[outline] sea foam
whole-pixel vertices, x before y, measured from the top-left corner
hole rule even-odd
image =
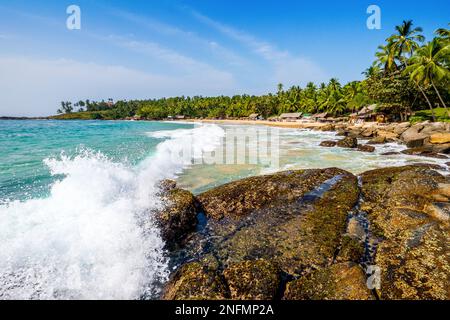
[[[157,182],[166,178],[172,178],[185,167],[190,165],[190,160],[177,156],[190,145],[193,157],[199,156],[202,151],[212,151],[225,132],[215,125],[207,125],[188,130],[165,132],[167,138],[157,146],[156,153],[135,167],[113,162],[101,153],[85,150],[74,156],[63,156],[44,160],[52,175],[61,175],[60,179],[52,185],[49,197],[42,199],[31,199],[22,202],[14,201],[0,206],[0,299],[131,299],[154,298],[158,296],[161,285],[168,277],[168,263],[164,250],[164,245],[150,212],[164,205],[157,196]]]

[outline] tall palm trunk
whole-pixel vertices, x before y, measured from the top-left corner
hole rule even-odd
[[[418,87],[421,92],[425,98],[430,108],[432,115],[433,122],[436,122],[436,119],[432,105],[429,99],[424,91],[418,83],[417,85]]]
[[[434,89],[438,96],[440,101],[445,109],[448,117],[450,118],[450,113],[445,103],[442,98],[433,81],[431,81],[431,83]]]

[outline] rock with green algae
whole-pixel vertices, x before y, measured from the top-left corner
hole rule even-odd
[[[186,190],[176,188],[175,182],[168,180],[164,180],[161,184],[161,193],[160,195],[165,205],[163,209],[158,211],[155,215],[158,226],[159,226],[162,238],[169,244],[172,244],[181,240],[190,232],[194,230],[197,223],[196,201],[192,193]]]
[[[375,262],[381,269],[381,287],[378,293],[381,299],[450,299],[450,249],[448,243],[450,236],[450,230],[448,220],[430,211],[430,208],[439,197],[440,201],[448,199],[445,183],[447,179],[435,171],[424,166],[406,166],[395,168],[388,168],[369,171],[362,174],[362,192],[365,200],[362,209],[367,211],[371,225],[383,239],[377,250]]]
[[[286,172],[269,176],[259,177],[259,184],[255,184],[253,178],[246,179],[215,189],[200,196],[199,200],[206,209],[206,213],[213,217],[225,217],[217,221],[210,219],[208,223],[209,234],[215,235],[207,243],[224,267],[247,260],[264,259],[272,259],[286,273],[293,275],[305,274],[311,270],[331,263],[340,244],[342,236],[345,232],[348,212],[353,208],[357,201],[359,192],[356,177],[343,170],[332,168],[327,169]],[[242,206],[238,206],[238,212],[225,210],[230,207],[234,208],[233,198],[242,199]]]
[[[315,271],[297,280],[288,283],[284,296],[285,300],[370,300],[374,299],[372,292],[368,289],[364,272],[360,266],[354,263],[348,262],[335,264]]]
[[[219,275],[216,270],[201,262],[193,262],[184,265],[175,272],[166,286],[163,294],[162,299],[167,300],[220,300],[227,299],[229,296],[223,277]]]
[[[168,283],[164,298],[169,299],[181,298],[207,299],[211,296],[224,296],[236,299],[272,299],[279,289],[280,273],[286,273],[295,276],[308,273],[315,269],[327,266],[333,262],[336,253],[342,245],[342,237],[346,230],[347,215],[357,202],[359,192],[357,178],[353,175],[341,169],[331,168],[325,169],[292,171],[254,178],[249,178],[222,186],[200,195],[198,199],[208,218],[205,226],[187,240],[185,249],[188,255],[196,256],[199,261],[194,265],[198,272],[191,272],[192,267],[182,267]],[[225,288],[218,285],[213,286],[217,291],[212,292],[210,288],[203,288],[215,280],[225,284]],[[189,280],[194,282],[194,290],[189,290]],[[188,291],[195,293],[187,296]]]
[[[253,178],[246,179],[214,189],[200,196],[199,200],[210,217],[219,217],[218,220],[210,218],[203,232],[197,234],[187,243],[188,251],[196,252],[212,252],[223,268],[248,260],[266,259],[276,262],[283,272],[294,275],[302,274],[331,262],[341,242],[341,237],[345,232],[348,212],[353,208],[357,201],[359,192],[356,177],[343,170],[332,168],[328,169],[291,171],[263,177],[259,177],[260,184],[255,184]],[[226,208],[235,208],[234,199],[244,199],[237,213]],[[273,193],[267,189],[279,191]]]
[[[337,144],[338,147],[347,148],[357,148],[358,144],[358,141],[356,137],[348,136],[350,137],[346,137],[343,139],[338,141]]]
[[[262,259],[258,259],[256,260],[248,260],[231,266],[224,270],[223,274],[230,291],[231,299],[236,300],[273,300],[276,296],[280,286],[281,279],[280,274],[280,270],[277,265],[269,261]]]
[[[348,235],[343,235],[341,242],[341,246],[338,254],[336,258],[336,262],[353,262],[357,263],[361,261],[364,253],[364,243],[355,237]]]
[[[230,217],[237,219],[244,217],[258,209],[270,207],[277,208],[279,204],[290,202],[294,202],[305,194],[324,183],[335,176],[344,174],[349,176],[349,173],[343,170],[335,168],[330,168],[326,169],[315,169],[307,170],[287,171],[269,175],[251,177],[223,185],[198,195],[197,199],[204,213],[209,217],[219,220],[225,217]]]

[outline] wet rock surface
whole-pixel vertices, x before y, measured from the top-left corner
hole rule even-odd
[[[370,145],[358,145],[357,148],[358,151],[365,152],[370,152],[370,153],[375,151],[375,147]]]
[[[320,143],[320,146],[325,147],[335,147],[337,143],[336,141],[324,141]]]
[[[189,232],[194,231],[197,224],[197,220],[196,201],[192,193],[186,190],[180,189],[176,187],[176,182],[172,180],[163,180],[160,184],[160,195],[165,205],[164,209],[159,210],[155,213],[156,221],[160,229],[161,235],[168,245],[168,246],[172,246],[181,241]]]
[[[328,169],[291,171],[265,176],[248,178],[219,187],[198,196],[199,207],[202,211],[204,224],[197,227],[198,231],[186,241],[185,256],[209,270],[214,269],[225,281],[228,291],[233,299],[266,299],[284,294],[276,291],[280,288],[279,280],[281,273],[286,278],[301,276],[314,270],[332,264],[339,249],[345,232],[348,213],[356,204],[359,192],[356,177],[346,171],[334,168]],[[246,275],[246,281],[239,283],[237,274]],[[174,288],[174,284],[180,277],[171,280],[168,286]],[[259,289],[254,292],[250,290],[250,283]],[[257,278],[263,274],[266,280]],[[185,271],[177,272],[182,275]]]
[[[230,291],[230,298],[236,300],[271,300],[275,298],[280,287],[281,277],[280,269],[272,262],[262,259],[256,260],[248,260],[231,266],[224,270],[223,274]]]
[[[184,265],[172,275],[170,282],[166,286],[162,298],[166,300],[214,300],[227,299],[229,295],[223,279],[216,271],[201,263],[197,262],[193,262]]]
[[[301,299],[450,299],[449,209],[450,185],[448,179],[435,171],[433,165],[419,164],[403,167],[374,170],[363,173],[359,182],[357,177],[343,170],[335,168],[291,171],[245,179],[227,184],[198,195],[196,209],[198,221],[195,232],[189,233],[183,243],[183,248],[172,253],[175,266],[179,266],[166,286],[163,299],[242,299],[246,300]],[[367,288],[366,268],[372,264],[381,269],[381,287],[375,292]]]
[[[349,136],[339,141],[338,140],[337,145],[338,147],[347,148],[356,148],[358,145],[358,141],[356,137]]]
[[[284,299],[288,300],[374,300],[375,298],[371,291],[367,287],[365,274],[362,268],[357,264],[348,262],[333,265],[313,272],[306,276],[287,284],[287,288]]]
[[[362,174],[362,193],[364,197],[363,209],[368,213],[368,217],[375,231],[384,240],[378,245],[375,263],[381,270],[381,287],[378,294],[381,299],[450,299],[450,251],[448,243],[450,232],[448,221],[429,209],[436,204],[436,195],[441,202],[448,203],[448,196],[445,184],[447,179],[435,171],[423,166],[408,166],[397,168],[389,168],[370,171]]]
[[[417,148],[407,149],[401,152],[402,153],[408,155],[420,156],[432,158],[442,159],[446,159],[449,157],[444,154],[437,153],[432,150],[433,149],[422,147]]]
[[[371,123],[371,122],[355,125],[346,123],[336,124],[334,126],[338,136],[344,136],[349,138],[364,139],[369,139],[368,144],[383,144],[389,142],[395,142],[405,144],[409,149],[424,148],[428,149],[428,154],[438,154],[442,153],[446,154],[450,153],[450,124],[440,122],[434,123],[426,122],[417,123],[412,125],[408,122],[400,123],[385,124]],[[350,148],[355,148],[356,146],[350,139],[338,141],[338,146]],[[328,125],[325,124],[316,128],[316,130],[320,130]]]

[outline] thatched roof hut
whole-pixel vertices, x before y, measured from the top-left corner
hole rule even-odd
[[[257,120],[261,119],[261,118],[260,114],[256,113],[254,113],[248,116],[250,117],[247,117],[251,120]]]
[[[376,111],[377,106],[378,105],[374,104],[362,108],[358,113],[357,111],[357,117],[360,118],[367,118],[372,117],[375,113],[375,109]]]
[[[326,112],[322,113],[314,114],[311,118],[316,121],[325,120],[328,116],[328,112]]]
[[[302,115],[301,111],[300,113],[284,113],[279,116],[280,120],[287,121],[294,121],[300,119],[301,119]]]

